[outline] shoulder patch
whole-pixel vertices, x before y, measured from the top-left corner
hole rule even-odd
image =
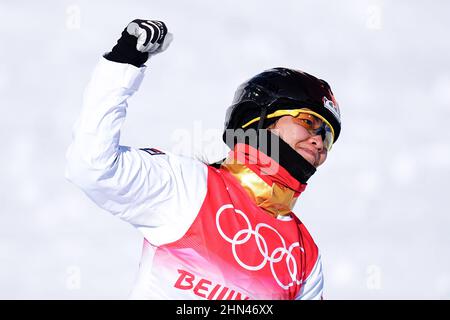
[[[151,155],[160,155],[165,154],[165,153],[155,148],[141,148],[140,150],[144,151],[150,154]]]

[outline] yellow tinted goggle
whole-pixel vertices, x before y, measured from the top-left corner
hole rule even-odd
[[[320,134],[322,138],[324,146],[330,152],[334,139],[334,130],[330,123],[322,116],[319,114],[306,108],[301,109],[285,110],[278,110],[266,116],[267,119],[280,117],[288,115],[296,118],[300,119],[299,124],[306,128],[310,133],[315,135]],[[243,129],[256,122],[260,120],[260,116],[251,120],[242,126]],[[315,117],[307,117],[311,115]]]

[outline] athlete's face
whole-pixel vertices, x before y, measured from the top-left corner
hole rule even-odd
[[[299,123],[298,119],[291,116],[283,116],[277,120],[277,122],[269,127],[273,133],[277,134],[297,152],[316,168],[325,162],[327,155],[327,151],[324,147],[321,135],[312,135]]]

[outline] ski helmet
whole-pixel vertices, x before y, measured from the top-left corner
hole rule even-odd
[[[284,115],[280,110],[309,109],[319,116],[323,121],[330,125],[333,135],[333,144],[338,138],[340,133],[341,127],[340,113],[338,104],[335,99],[330,87],[326,81],[317,78],[303,71],[279,67],[264,71],[241,84],[236,91],[232,104],[227,110],[226,115],[223,138],[224,142],[231,146],[232,142],[226,140],[226,130],[230,129],[234,130],[251,128],[256,129],[266,128],[278,118]]]

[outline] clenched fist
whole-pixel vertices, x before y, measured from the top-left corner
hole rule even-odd
[[[164,51],[168,46],[172,40],[173,36],[168,31],[166,26],[164,22],[153,20],[134,20],[127,26],[126,30],[128,34],[133,36],[137,38],[136,49],[142,52],[148,52],[151,54],[155,54]]]
[[[167,49],[173,38],[173,36],[168,30],[164,22],[155,20],[146,20],[136,19],[129,23],[122,33],[121,37],[111,51],[105,55],[105,58],[112,61],[131,64],[140,67],[146,62],[150,55],[155,55]]]

